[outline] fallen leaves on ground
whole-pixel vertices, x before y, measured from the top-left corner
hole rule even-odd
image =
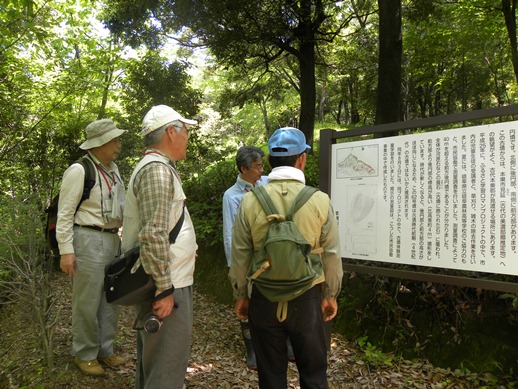
[[[0,318],[0,388],[59,388],[126,389],[134,387],[135,356],[136,352],[135,332],[132,328],[134,317],[132,307],[123,307],[119,322],[119,330],[115,348],[117,353],[127,359],[127,364],[117,369],[107,369],[107,374],[100,378],[86,377],[77,370],[70,355],[71,345],[70,325],[71,319],[70,297],[71,293],[71,282],[64,273],[56,273],[52,278],[52,284],[56,293],[55,309],[61,309],[59,324],[55,327],[54,344],[54,371],[51,375],[44,366],[44,360],[36,346],[37,337],[30,333],[28,324],[14,305],[4,306]],[[190,358],[186,381],[187,388],[244,389],[258,387],[257,373],[247,368],[245,362],[245,352],[238,322],[233,313],[232,307],[216,303],[209,297],[194,292],[194,325]],[[331,389],[344,388],[360,389],[377,388],[416,388],[420,389],[435,388],[476,388],[484,386],[493,388],[508,387],[498,383],[498,379],[490,375],[465,373],[435,367],[425,361],[415,361],[397,360],[391,356],[391,364],[380,363],[373,365],[355,343],[338,334],[333,334],[328,369],[329,384]],[[297,369],[295,363],[288,363],[289,389],[299,389]]]

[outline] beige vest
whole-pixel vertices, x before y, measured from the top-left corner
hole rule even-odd
[[[173,285],[177,288],[189,286],[193,284],[193,277],[197,247],[194,227],[187,208],[185,206],[185,215],[183,224],[175,243],[170,245],[169,256],[172,264],[171,269],[171,274]],[[134,179],[139,171],[147,164],[151,162],[161,162],[169,166],[169,159],[163,156],[152,154],[148,154],[139,162],[131,177],[126,195],[126,200],[124,214],[124,220],[125,226],[123,227],[122,250],[124,252],[139,245],[139,233],[142,227],[140,223],[140,217],[137,204],[137,200],[133,190]],[[182,210],[186,197],[183,191],[180,180],[175,170],[171,168],[171,171],[174,177],[174,195],[173,204],[171,211],[169,230],[172,230],[181,216]],[[135,265],[135,270],[140,264],[140,258]]]

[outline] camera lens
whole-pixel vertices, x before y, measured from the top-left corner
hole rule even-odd
[[[144,323],[144,330],[148,333],[154,333],[158,332],[161,326],[162,322],[161,320],[156,317],[157,316],[151,315]]]

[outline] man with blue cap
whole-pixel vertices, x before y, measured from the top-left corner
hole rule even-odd
[[[340,291],[343,273],[341,261],[337,223],[328,195],[317,190],[293,216],[293,220],[305,239],[314,248],[320,248],[322,266],[318,268],[316,277],[308,290],[289,301],[286,314],[279,320],[278,303],[267,299],[259,290],[252,280],[252,293],[249,299],[247,292],[247,275],[253,255],[261,248],[269,228],[269,220],[258,199],[253,193],[247,193],[240,204],[234,226],[232,241],[232,262],[229,275],[236,301],[235,308],[236,316],[241,320],[249,319],[253,345],[256,353],[260,389],[287,388],[287,358],[286,335],[290,338],[299,374],[301,388],[328,388],[327,377],[327,354],[325,324],[337,315],[337,304],[336,299]],[[300,191],[305,187],[304,169],[306,164],[306,150],[310,148],[303,133],[292,126],[275,130],[268,143],[269,151],[268,160],[272,169],[268,177],[269,183],[264,187],[279,213],[286,215]]]

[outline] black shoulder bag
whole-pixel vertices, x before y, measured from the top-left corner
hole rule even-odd
[[[131,270],[138,259],[140,254],[140,247],[138,246],[118,256],[105,267],[104,286],[106,294],[106,299],[108,303],[119,305],[136,305],[153,300],[156,290],[155,283],[152,277],[145,272],[142,265],[138,267],[135,273],[131,273]],[[181,215],[175,226],[169,234],[169,243],[174,244],[183,224],[185,211],[185,206]]]

